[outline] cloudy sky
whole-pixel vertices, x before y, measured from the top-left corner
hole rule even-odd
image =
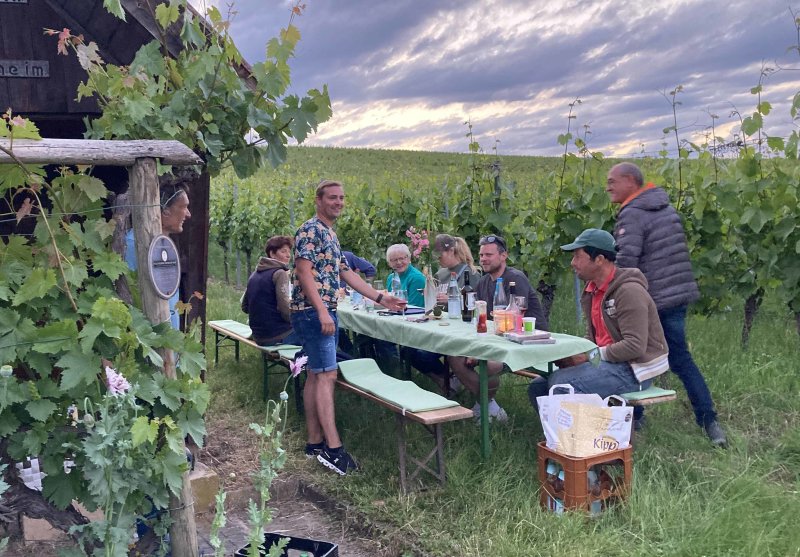
[[[335,114],[307,143],[322,145],[466,152],[465,121],[470,119],[477,139],[487,152],[496,144],[501,154],[554,155],[563,152],[556,137],[566,131],[570,103],[579,98],[571,125],[578,134],[589,128],[589,147],[609,155],[655,154],[661,147],[664,127],[672,125],[672,109],[664,94],[683,84],[677,116],[682,137],[700,142],[716,114],[717,135],[730,140],[738,130],[738,118],[730,112],[752,113],[757,101],[749,90],[758,83],[762,66],[800,68],[800,54],[786,50],[798,39],[789,8],[800,13],[798,0],[504,0],[305,0],[306,10],[295,22],[303,35],[292,64],[292,91],[298,92],[328,84]],[[250,62],[263,61],[266,42],[288,23],[290,3],[282,0],[235,0],[232,36]],[[785,135],[793,128],[788,106],[800,86],[800,72],[786,68],[765,79],[763,98],[774,106],[766,121],[767,133]],[[195,5],[215,4],[225,13],[230,0],[192,0]],[[667,145],[674,152],[674,138]]]

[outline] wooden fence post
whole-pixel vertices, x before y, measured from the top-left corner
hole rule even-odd
[[[147,272],[149,266],[148,257],[148,249],[154,237],[162,233],[158,177],[155,158],[139,158],[129,170],[132,211],[132,218],[136,248],[138,279],[144,315],[154,324],[170,320],[170,314],[168,301],[158,296]],[[183,488],[179,495],[170,495],[170,516],[173,522],[170,528],[172,557],[198,557],[198,546],[193,504],[193,498],[188,471],[182,477]],[[163,373],[170,378],[176,378],[175,360],[171,350],[158,350],[164,361]]]

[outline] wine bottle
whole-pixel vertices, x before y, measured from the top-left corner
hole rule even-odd
[[[465,269],[464,276],[464,286],[461,290],[462,304],[462,314],[461,312],[462,321],[467,322],[471,322],[475,306],[475,292],[470,284],[469,277],[469,271]]]

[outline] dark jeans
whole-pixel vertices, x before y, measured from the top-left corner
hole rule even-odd
[[[668,357],[670,368],[681,380],[686,390],[694,411],[697,424],[702,427],[717,419],[711,395],[703,376],[694,361],[688,349],[685,334],[685,320],[688,306],[684,305],[658,311],[660,320],[668,346],[669,353]]]
[[[448,369],[446,365],[443,361],[444,357],[440,354],[415,348],[408,348],[401,351],[412,366],[424,374],[438,375],[443,377],[447,375]]]

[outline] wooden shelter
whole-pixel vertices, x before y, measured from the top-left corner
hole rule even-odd
[[[85,130],[84,119],[99,116],[100,112],[94,98],[87,98],[77,101],[77,87],[87,77],[75,55],[65,56],[57,54],[56,37],[43,34],[45,28],[60,30],[67,27],[75,35],[82,34],[87,42],[93,41],[98,45],[100,56],[108,62],[119,65],[128,65],[140,47],[159,36],[157,25],[139,0],[122,0],[127,21],[122,21],[106,11],[101,0],[0,0],[0,111],[7,108],[34,121],[44,138],[82,139]],[[175,238],[181,255],[181,299],[186,302],[195,290],[204,295],[202,300],[192,300],[191,320],[201,317],[205,323],[205,298],[207,274],[209,201],[210,178],[204,172],[190,185],[189,192],[191,218],[185,223],[183,233]],[[95,171],[116,194],[128,188],[128,175],[123,169],[99,168]],[[169,52],[177,53],[180,44],[177,36],[167,34]],[[3,229],[0,233],[14,232]]]

